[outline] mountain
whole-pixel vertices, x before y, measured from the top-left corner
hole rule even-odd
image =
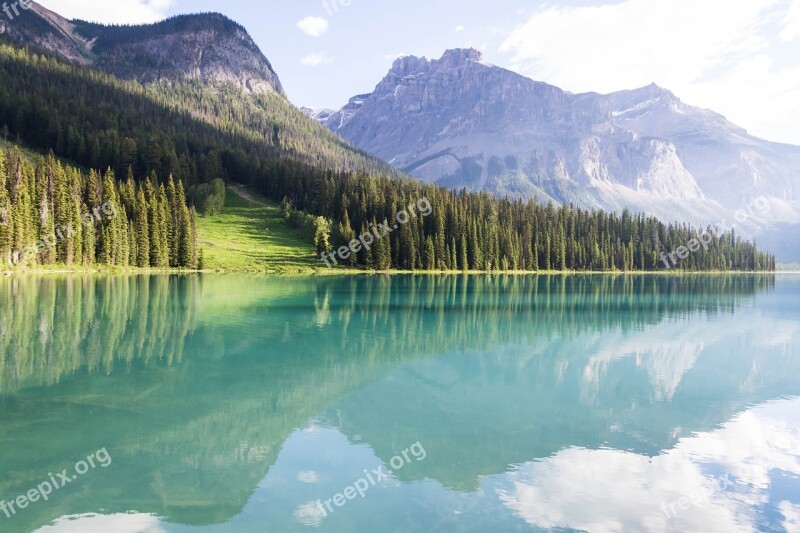
[[[243,27],[220,14],[181,15],[151,25],[129,26],[108,26],[76,20],[70,21],[34,2],[29,11],[22,11],[20,16],[9,22],[0,20],[0,32],[13,42],[36,47],[71,61],[98,68],[122,78],[134,78],[144,82],[162,78],[182,77],[204,81],[230,82],[250,93],[276,92],[283,95],[284,91],[277,75],[269,62]]]
[[[28,147],[50,152],[90,168],[113,168],[122,177],[130,166],[138,177],[154,171],[160,176],[181,175],[188,187],[220,178],[246,182],[262,189],[268,175],[301,173],[306,168],[397,176],[401,173],[376,158],[367,155],[307,117],[287,99],[277,73],[243,27],[218,13],[177,16],[151,25],[107,26],[68,19],[34,3],[11,21],[0,21],[0,64],[0,125]],[[50,57],[50,61],[39,61],[36,53]]]
[[[372,94],[356,96],[337,113],[321,118],[323,124],[360,148],[421,179],[448,187],[490,191],[500,195],[620,211],[625,207],[650,213],[664,220],[678,220],[704,224],[726,223],[731,226],[739,210],[737,229],[753,235],[777,222],[800,223],[800,147],[771,143],[752,136],[716,113],[687,105],[669,91],[655,85],[611,94],[574,94],[490,64],[477,49],[448,50],[438,61],[413,56],[398,58]]]
[[[352,97],[346,105],[338,111],[324,109],[302,108],[307,115],[332,130],[337,131],[353,118],[354,115],[360,110],[364,103],[372,94],[363,94]]]
[[[698,236],[694,228],[667,226],[655,218],[626,212],[620,216],[572,207],[513,202],[486,194],[464,194],[411,180],[393,167],[355,147],[304,114],[284,97],[276,76],[270,85],[271,67],[239,26],[218,14],[180,16],[154,25],[115,28],[65,20],[36,6],[5,26],[0,47],[0,130],[21,145],[58,156],[87,168],[112,169],[116,175],[163,184],[170,175],[182,179],[192,206],[215,205],[220,182],[241,183],[283,207],[284,220],[316,245],[317,253],[341,252],[318,263],[364,267],[382,271],[394,268],[409,270],[661,270],[671,267],[662,257]],[[712,243],[713,247],[684,259],[679,268],[689,270],[774,270],[774,256],[762,253],[754,244],[727,235]],[[346,253],[356,237],[394,218],[384,226],[384,236],[352,253]],[[359,116],[372,96],[353,99],[340,121]],[[406,207],[419,215],[402,220],[398,214]],[[245,229],[228,222],[231,238]],[[257,64],[261,77],[257,79],[248,65]],[[175,46],[168,52],[158,51],[160,46]]]
[[[309,107],[301,107],[300,110],[302,112],[308,117],[318,122],[323,123],[333,115],[337,111],[323,108]]]

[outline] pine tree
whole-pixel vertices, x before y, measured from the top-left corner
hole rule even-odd
[[[197,214],[193,205],[189,211],[191,237],[191,261],[190,268],[197,268],[199,260],[198,253],[198,235],[196,226]]]
[[[151,251],[150,238],[150,232],[148,222],[148,209],[147,202],[145,198],[144,187],[139,187],[136,197],[134,216],[134,225],[136,237],[138,242],[135,265],[140,268],[147,268],[151,266],[150,255]]]
[[[170,249],[168,240],[172,223],[171,213],[170,212],[169,203],[164,185],[160,183],[158,191],[157,203],[159,226],[161,229],[158,234],[160,242],[159,247],[161,253],[158,259],[158,268],[168,268],[170,265]]]
[[[424,265],[424,269],[428,271],[432,271],[436,269],[436,257],[435,246],[432,237],[428,236],[425,242],[425,248],[423,256]]]
[[[93,223],[100,227],[98,247],[100,263],[107,265],[116,265],[119,261],[119,256],[122,247],[121,243],[122,237],[119,233],[119,224],[115,220],[105,216],[102,206],[106,206],[106,212],[111,205],[116,211],[120,209],[118,203],[113,171],[109,168],[104,175],[102,181],[102,188],[100,204],[94,213]],[[100,214],[100,220],[97,220],[97,214]]]
[[[10,224],[11,208],[10,201],[7,189],[7,173],[4,150],[0,150],[0,263],[3,267],[7,265],[10,258],[11,249],[10,242]]]
[[[374,265],[375,270],[388,270],[391,266],[391,252],[389,242],[389,236],[383,236],[377,237],[374,244]],[[373,220],[372,228],[377,228],[378,233],[380,234],[380,226]]]
[[[102,203],[102,186],[99,174],[95,170],[91,170],[90,169],[86,186],[86,196],[88,209],[84,212],[89,213],[93,212],[95,208],[99,208]]]
[[[79,264],[83,263],[83,248],[84,230],[81,219],[82,189],[83,185],[81,175],[76,169],[72,169],[72,173],[71,183],[69,189],[69,197],[68,201],[69,209],[67,232],[71,234],[71,243],[67,251],[66,261],[68,265]]]
[[[51,156],[47,170],[42,172],[42,179],[36,188],[39,206],[38,215],[38,240],[46,244],[41,250],[36,259],[36,263],[46,265],[55,263],[58,258],[56,248],[55,223],[54,216],[55,206],[53,206],[53,193],[55,177],[53,173],[55,170],[52,166],[53,161]],[[41,172],[44,163],[40,160],[37,164]]]
[[[176,187],[175,208],[178,214],[176,224],[175,231],[178,241],[178,254],[176,266],[183,268],[194,268],[197,262],[196,255],[195,236],[192,221],[194,218],[187,205],[185,193],[182,181],[179,180]]]
[[[83,229],[83,265],[86,267],[90,267],[96,264],[97,256],[96,242],[98,239],[97,230],[97,226],[93,224],[84,224],[82,219]],[[85,203],[82,207],[82,213],[89,213],[89,207]]]
[[[180,258],[181,252],[181,242],[182,238],[181,231],[181,218],[182,214],[178,206],[179,204],[178,195],[173,176],[170,174],[168,178],[166,190],[166,195],[168,206],[168,218],[167,240],[169,252],[169,266],[174,268],[179,266],[183,266],[188,263],[182,263]],[[185,208],[185,196],[181,203]],[[183,254],[190,253],[188,247]],[[186,230],[188,234],[188,226]]]
[[[448,256],[446,244],[446,238],[444,214],[440,209],[435,212],[435,239],[434,243],[436,260],[434,268],[445,269],[448,267]]]
[[[194,268],[196,264],[194,246],[194,238],[189,210],[184,202],[178,204],[179,217],[178,222],[178,234],[179,238],[178,247],[178,256],[176,266],[182,268]]]
[[[330,252],[332,248],[330,241],[331,233],[331,223],[323,217],[316,217],[314,220],[314,244],[317,253]]]
[[[15,261],[20,260],[25,250],[35,242],[35,223],[32,216],[31,199],[27,183],[23,176],[21,161],[17,160],[16,172],[11,177],[13,182],[12,187],[12,248]],[[36,264],[36,257],[29,254],[24,258],[29,264]]]
[[[138,266],[138,261],[139,245],[137,237],[136,229],[135,225],[132,223],[128,225],[128,232],[129,254],[127,261],[127,264],[131,266]]]
[[[334,248],[338,248],[342,246],[349,246],[350,242],[356,239],[355,231],[352,229],[349,216],[347,211],[344,211],[343,218],[341,222],[337,226],[334,241]],[[356,263],[358,259],[351,257],[346,260],[343,260],[344,263],[351,265]]]

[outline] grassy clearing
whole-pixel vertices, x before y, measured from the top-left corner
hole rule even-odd
[[[235,191],[228,188],[225,205],[220,214],[208,217],[197,217],[198,244],[204,252],[205,270],[267,272],[311,272],[324,267],[312,244],[300,231],[293,228],[282,218],[279,207],[265,198],[237,187]],[[249,197],[239,196],[243,193]]]

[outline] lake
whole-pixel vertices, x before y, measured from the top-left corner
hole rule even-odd
[[[499,531],[800,531],[800,276],[380,276],[301,278],[248,275],[160,276],[54,275],[1,278],[0,282],[0,531],[84,532]]]

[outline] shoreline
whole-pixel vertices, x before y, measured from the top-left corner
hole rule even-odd
[[[272,276],[299,276],[318,277],[341,276],[394,276],[398,275],[451,276],[455,275],[474,276],[502,275],[507,276],[565,276],[586,275],[643,276],[647,275],[668,276],[770,275],[800,275],[800,271],[628,271],[552,271],[503,271],[499,270],[487,271],[462,271],[390,270],[382,271],[351,269],[235,269],[230,270],[220,269],[195,270],[183,269],[152,269],[105,267],[78,268],[61,267],[57,268],[23,269],[0,271],[4,277],[36,275],[73,274],[131,275],[177,275],[210,274],[226,275],[237,274],[256,274]]]

